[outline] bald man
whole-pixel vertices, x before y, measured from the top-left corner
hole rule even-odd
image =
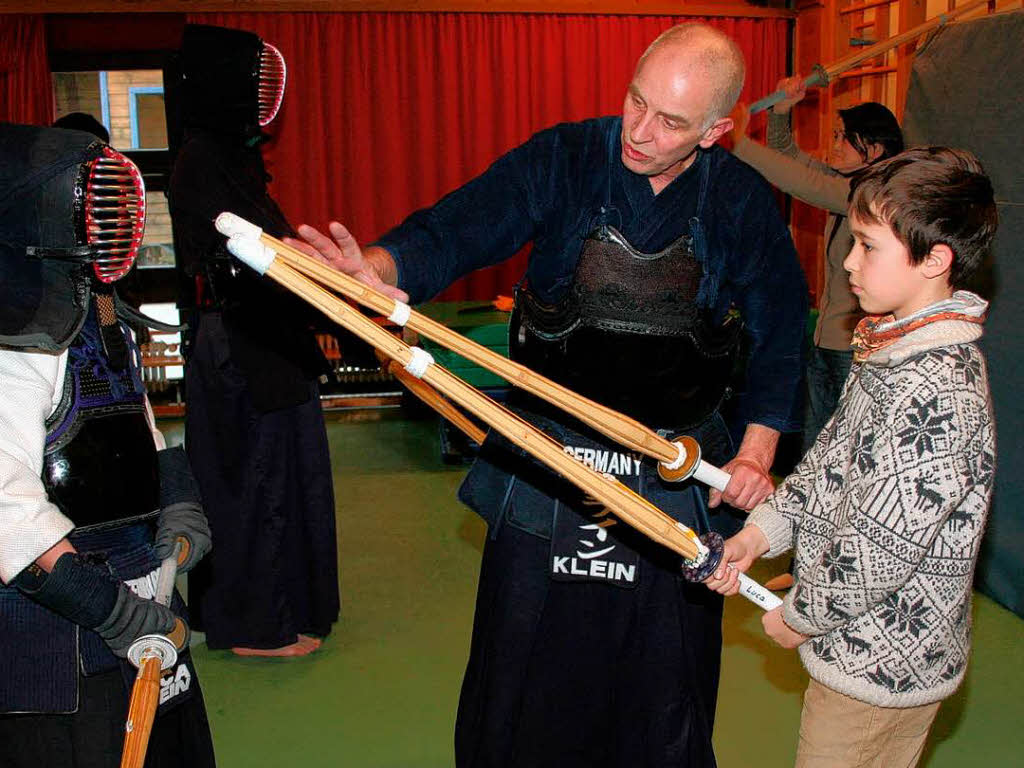
[[[512,407],[599,471],[609,472],[689,527],[728,534],[741,524],[732,507],[750,509],[772,489],[768,474],[779,432],[798,429],[794,415],[806,310],[806,287],[787,228],[764,180],[715,144],[732,126],[727,115],[739,96],[744,76],[744,59],[733,41],[710,27],[690,23],[665,31],[640,58],[626,94],[621,115],[548,128],[496,161],[486,172],[362,250],[341,223],[331,223],[329,236],[300,227],[306,250],[396,298],[425,301],[471,270],[499,263],[532,241],[529,265],[518,290],[510,328],[510,355],[537,371],[669,435],[690,434],[700,440],[706,459],[726,466],[733,478],[722,496],[693,484],[663,484],[653,462],[625,450],[527,395],[513,393]],[[492,432],[459,492],[490,526],[480,576],[472,645],[455,725],[457,766],[659,766],[715,766],[711,740],[719,671],[722,604],[715,595],[682,579],[678,557],[647,540]],[[736,451],[719,408],[727,397],[745,429]],[[745,371],[734,375],[740,345],[746,339]]]

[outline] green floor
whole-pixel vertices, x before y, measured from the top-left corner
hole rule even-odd
[[[485,529],[480,520],[457,502],[455,492],[464,470],[443,465],[439,458],[436,423],[370,414],[328,418],[338,511],[342,617],[320,651],[307,658],[289,660],[242,659],[199,645],[193,650],[205,692],[220,768],[279,766],[385,768],[424,768],[452,766],[452,730],[460,681],[467,653],[477,572]],[[801,696],[806,680],[795,654],[770,645],[760,630],[757,608],[740,598],[731,600],[726,610],[723,667],[715,740],[720,767],[774,768],[792,765]],[[929,745],[926,768],[961,768],[964,764],[996,767],[1024,765],[1024,702],[1024,622],[980,594],[975,602],[975,641],[973,661],[964,687],[941,708]],[[166,432],[180,436],[180,424],[170,423]]]

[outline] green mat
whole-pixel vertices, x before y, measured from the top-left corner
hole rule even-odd
[[[364,414],[353,417],[330,417],[329,430],[338,509],[342,618],[319,652],[303,659],[243,659],[199,645],[193,650],[205,692],[220,768],[256,768],[301,765],[305,768],[448,768],[453,765],[452,733],[458,694],[468,649],[477,573],[485,530],[480,520],[457,502],[455,492],[465,469],[446,466],[439,459],[435,421],[405,421],[394,415]],[[772,646],[760,630],[759,610],[740,598],[730,600],[725,617],[723,666],[714,741],[721,768],[781,768],[792,765],[802,693],[807,680],[795,654]],[[964,764],[1000,767],[1024,764],[1024,731],[1019,724],[1024,676],[1024,621],[979,594],[975,602],[975,650],[965,686],[941,708],[923,765],[929,768],[962,768]],[[762,580],[773,573],[774,563],[759,563],[754,575]]]

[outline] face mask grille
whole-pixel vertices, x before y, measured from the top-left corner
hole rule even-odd
[[[94,269],[98,280],[110,284],[122,277],[131,269],[142,241],[145,223],[146,205],[144,182],[136,166],[124,156],[109,147],[104,147],[101,155],[90,163],[85,193],[86,242],[95,249]]]
[[[258,91],[259,123],[262,128],[268,125],[276,116],[282,103],[286,81],[286,65],[282,54],[271,44],[264,42],[262,48],[260,56]]]

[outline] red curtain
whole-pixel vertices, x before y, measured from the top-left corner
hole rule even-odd
[[[251,30],[282,50],[290,74],[282,113],[271,127],[275,137],[266,152],[273,193],[293,224],[304,222],[323,228],[332,217],[344,222],[361,242],[370,242],[415,209],[426,206],[485,169],[498,156],[548,125],[618,112],[636,60],[656,34],[687,17],[442,13],[222,13],[190,15],[188,21]],[[768,93],[786,70],[787,21],[780,19],[702,18],[735,38],[747,56],[748,72],[743,98],[749,101]],[[443,299],[488,298],[510,291],[525,269],[522,254],[509,262],[464,278],[443,294]]]
[[[0,15],[0,121],[42,125],[51,124],[54,118],[54,97],[47,55],[44,17],[40,15],[5,15]]]

